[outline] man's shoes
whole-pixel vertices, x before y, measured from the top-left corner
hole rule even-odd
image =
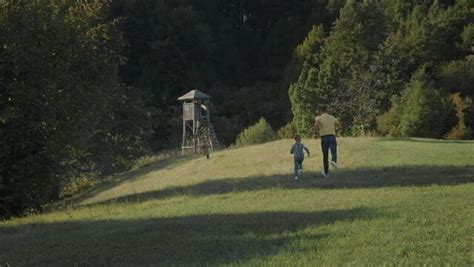
[[[327,178],[328,176],[323,169],[321,173],[323,176],[323,177]]]
[[[294,179],[297,180],[300,178],[297,176],[295,176]]]
[[[298,172],[298,176],[301,176],[302,174],[302,169],[299,169]]]
[[[333,161],[331,161],[331,165],[333,166],[336,171],[340,170],[339,169],[337,163]]]

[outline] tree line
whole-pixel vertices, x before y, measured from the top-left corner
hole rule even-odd
[[[273,128],[282,128],[287,135],[296,132],[311,136],[313,120],[321,105],[329,106],[344,124],[346,135],[377,134],[399,136],[441,137],[462,139],[471,138],[474,114],[472,105],[473,63],[473,6],[470,0],[365,1],[343,0],[111,0],[0,0],[0,195],[0,213],[20,213],[58,198],[65,185],[85,175],[100,177],[129,168],[136,159],[148,153],[179,146],[181,111],[177,98],[191,89],[199,89],[213,96],[211,111],[217,134],[224,144],[231,144],[243,129],[264,117]]]
[[[300,71],[297,80],[291,84],[289,90],[294,118],[292,122],[297,130],[308,135],[312,131],[313,119],[321,105],[327,106],[343,120],[346,134],[357,135],[378,134],[396,136],[408,136],[463,139],[472,138],[474,122],[473,105],[474,45],[473,5],[471,1],[348,1],[342,9],[336,22],[328,29],[323,25],[314,26],[305,39],[296,49],[295,58]]]

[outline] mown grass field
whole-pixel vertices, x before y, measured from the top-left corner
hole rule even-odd
[[[320,174],[322,164],[318,140],[303,140],[313,154],[305,160],[303,179],[296,181],[292,179],[293,160],[288,152],[293,140],[281,140],[260,145],[216,152],[209,161],[201,157],[158,160],[126,173],[59,204],[51,212],[0,222],[0,265],[23,266],[46,266],[87,265],[95,266],[152,265],[306,265],[320,266],[329,265],[434,265],[473,266],[474,260],[474,142],[452,142],[422,139],[397,140],[373,138],[339,138],[338,142],[340,173],[325,179]]]

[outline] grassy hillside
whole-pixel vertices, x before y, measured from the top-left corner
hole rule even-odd
[[[202,157],[157,160],[113,179],[65,202],[53,212],[0,222],[0,265],[8,263],[13,266],[30,265],[140,265],[173,264],[281,265],[338,264],[375,265],[390,263],[415,265],[432,264],[473,265],[474,261],[473,235],[474,231],[474,143],[417,139],[397,140],[370,138],[340,138],[338,142],[340,173],[325,179],[320,174],[322,164],[318,140],[302,140],[311,150],[312,156],[305,159],[303,179],[296,181],[292,179],[292,158],[288,152],[293,140],[282,140],[255,146],[217,152],[209,161]]]

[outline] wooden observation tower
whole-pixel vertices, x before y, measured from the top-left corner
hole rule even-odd
[[[196,153],[206,153],[207,155],[220,147],[220,146],[213,127],[210,121],[209,102],[211,98],[210,96],[198,90],[193,90],[178,98],[178,100],[183,101],[183,127],[182,152],[183,154],[191,152]]]

